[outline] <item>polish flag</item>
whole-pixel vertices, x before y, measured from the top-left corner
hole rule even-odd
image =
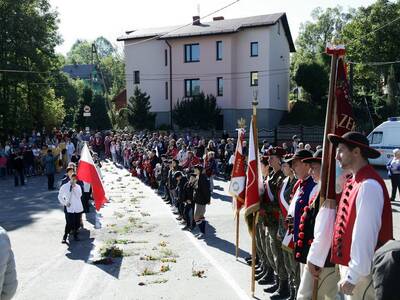
[[[259,210],[260,201],[260,197],[262,194],[264,189],[262,179],[260,164],[258,146],[258,139],[257,130],[255,122],[255,118],[253,115],[251,123],[249,134],[249,150],[248,157],[247,178],[245,194],[245,216],[248,217],[253,213]]]
[[[92,189],[93,198],[95,202],[95,206],[97,211],[103,206],[103,204],[107,202],[105,195],[105,193],[101,179],[88,147],[86,143],[85,143],[83,148],[81,152],[81,156],[80,160],[78,164],[77,175],[78,179],[88,183],[91,185]]]
[[[245,135],[245,130],[241,127],[238,131],[238,137],[234,161],[231,178],[230,182],[229,189],[230,194],[234,197],[233,202],[235,211],[240,211],[240,210],[244,204],[246,175],[245,168],[245,158],[243,152],[243,143]]]

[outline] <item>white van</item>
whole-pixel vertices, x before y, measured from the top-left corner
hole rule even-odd
[[[371,147],[377,150],[381,153],[380,157],[376,159],[369,159],[371,164],[376,165],[385,166],[390,160],[393,156],[393,149],[400,148],[400,117],[392,117],[388,119],[388,121],[384,122],[374,129],[368,136],[369,141]]]

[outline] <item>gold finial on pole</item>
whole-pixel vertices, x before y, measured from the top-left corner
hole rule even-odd
[[[238,120],[237,121],[238,128],[245,128],[246,126],[246,120],[243,118],[241,118]]]

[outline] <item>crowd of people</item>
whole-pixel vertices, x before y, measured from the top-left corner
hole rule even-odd
[[[265,191],[260,202],[259,217],[256,226],[256,279],[260,285],[269,285],[263,290],[270,295],[270,299],[314,299],[313,293],[317,289],[318,299],[337,299],[340,294],[347,299],[398,299],[396,293],[391,289],[390,284],[400,271],[395,265],[399,263],[392,251],[399,251],[399,244],[393,241],[393,231],[391,201],[395,200],[397,184],[393,186],[393,191],[391,199],[384,181],[367,160],[379,157],[380,153],[369,146],[369,141],[363,134],[351,132],[341,136],[329,135],[329,140],[336,148],[336,159],[340,167],[333,199],[320,198],[322,149],[318,149],[314,154],[310,150],[297,148],[292,154],[281,147],[272,147],[263,154],[261,162]],[[399,163],[400,151],[396,148],[393,159],[388,164],[389,175],[393,177],[400,173]],[[375,251],[387,243],[384,254]],[[252,258],[248,256],[247,261],[251,265]]]
[[[343,137],[331,136],[330,140],[337,148],[336,158],[344,171],[337,186],[341,195],[338,209],[334,198],[319,202],[322,152],[321,146],[316,146],[313,150],[310,144],[305,144],[295,135],[290,142],[273,147],[268,141],[263,141],[260,149],[261,163],[265,192],[261,201],[256,227],[256,279],[260,285],[267,285],[265,292],[269,293],[271,299],[311,299],[314,285],[318,279],[318,299],[334,299],[340,291],[350,299],[374,299],[371,268],[375,250],[393,238],[390,200],[394,201],[400,185],[400,149],[394,150],[394,156],[387,166],[393,189],[390,198],[382,179],[368,163],[368,158],[377,157],[380,153],[370,147],[367,139],[363,134],[351,133]],[[132,174],[154,189],[170,207],[184,230],[192,231],[199,239],[205,238],[206,230],[205,209],[211,202],[215,176],[229,180],[233,166],[236,145],[234,139],[225,134],[221,137],[206,139],[189,133],[183,136],[158,132],[125,133],[112,131],[90,134],[81,132],[54,130],[51,134],[41,135],[34,131],[31,136],[19,139],[12,137],[0,149],[0,176],[13,175],[16,186],[25,184],[27,177],[47,174],[49,190],[54,189],[54,174],[66,169],[66,174],[61,183],[58,199],[64,207],[66,225],[62,242],[66,244],[68,235],[79,241],[78,231],[82,224],[82,212],[89,212],[90,186],[76,179],[76,168],[83,143],[88,143],[96,161],[106,158],[124,167]],[[242,146],[244,155],[247,156],[247,145],[245,141]],[[250,265],[252,257],[245,258]]]

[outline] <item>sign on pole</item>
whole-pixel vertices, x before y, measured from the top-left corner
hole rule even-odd
[[[91,109],[90,106],[86,105],[85,105],[83,109],[84,113],[83,111],[83,116],[86,117],[90,117],[91,115],[91,111],[90,113]]]

